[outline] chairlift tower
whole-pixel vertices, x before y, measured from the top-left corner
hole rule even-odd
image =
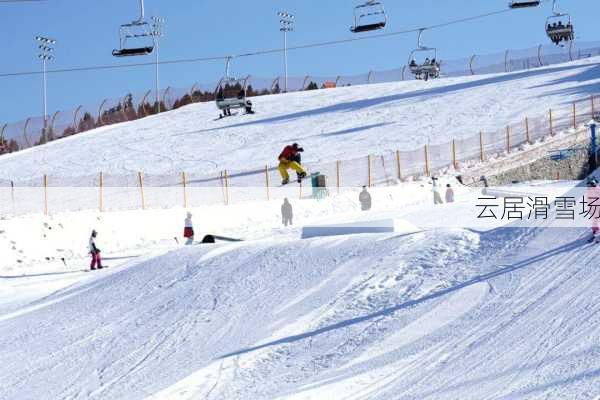
[[[164,33],[163,29],[164,25],[165,19],[161,17],[153,16],[155,17],[151,17],[152,23],[152,37],[154,42],[155,62],[155,85],[156,95],[157,109],[157,113],[160,113],[160,96],[159,73],[159,40],[163,37]]]
[[[295,27],[295,15],[291,14],[286,11],[281,11],[277,13],[280,18],[280,31],[283,32],[284,38],[284,92],[288,93],[288,72],[287,49],[287,36],[288,32],[294,31]]]
[[[47,109],[47,70],[46,66],[47,62],[53,60],[54,56],[51,54],[54,50],[54,45],[56,44],[56,40],[49,38],[41,36],[36,36],[35,38],[38,43],[38,51],[39,49],[38,58],[42,60],[43,76],[43,106],[44,110],[43,119],[43,139],[44,143],[47,143],[48,114]]]

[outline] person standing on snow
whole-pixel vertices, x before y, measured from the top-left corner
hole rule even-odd
[[[432,177],[433,187],[434,201],[434,205],[443,204],[443,201],[441,195],[438,181],[436,177]]]
[[[371,196],[367,190],[366,186],[363,186],[361,193],[359,195],[359,201],[361,205],[361,210],[363,211],[367,211],[371,209],[372,204],[372,200]]]
[[[190,245],[193,244],[194,240],[194,232],[192,220],[192,213],[188,212],[186,218],[184,222],[184,233],[183,237],[187,239],[186,244],[186,245]]]
[[[594,240],[598,243],[600,243],[600,216],[598,214],[600,207],[600,188],[598,185],[598,181],[593,177],[588,183],[587,198],[587,202],[590,206],[590,212],[592,215],[592,232],[593,236],[592,240]]]
[[[298,162],[294,160],[298,154],[304,151],[296,142],[290,146],[286,146],[278,157],[279,163],[278,169],[281,175],[282,179],[282,185],[285,185],[289,183],[289,175],[287,171],[290,168],[296,171],[298,175],[298,182],[300,182],[307,174],[306,170]]]
[[[282,221],[283,225],[286,227],[289,225],[293,225],[293,209],[291,204],[287,198],[285,198],[283,203],[281,207]]]
[[[91,256],[91,261],[90,268],[91,270],[102,269],[103,267],[101,261],[100,250],[97,246],[96,243],[97,231],[93,230],[89,239],[89,252]]]
[[[446,202],[447,203],[454,203],[454,191],[450,184],[447,184],[447,188],[445,196]]]

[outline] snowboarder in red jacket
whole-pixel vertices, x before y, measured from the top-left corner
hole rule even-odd
[[[298,161],[299,154],[305,150],[296,143],[293,144],[285,147],[282,152],[279,156],[279,164],[278,169],[282,177],[282,185],[289,183],[289,175],[287,171],[290,168],[297,172],[298,176],[298,183],[307,175],[306,171]]]

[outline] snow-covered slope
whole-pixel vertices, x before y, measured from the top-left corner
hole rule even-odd
[[[213,103],[194,104],[175,111],[137,121],[101,128],[70,138],[0,158],[2,178],[16,180],[37,177],[45,173],[54,177],[89,175],[102,171],[108,174],[126,174],[140,170],[150,174],[175,174],[185,170],[209,174],[223,169],[241,170],[273,164],[282,147],[294,141],[301,142],[307,150],[305,154],[306,161],[344,160],[395,149],[412,150],[426,143],[433,144],[475,135],[480,131],[498,130],[507,123],[521,121],[524,116],[532,117],[546,115],[548,109],[595,94],[599,90],[600,70],[597,58],[516,73],[443,79],[428,82],[412,81],[360,86],[253,98],[257,114],[215,121],[218,112]]]
[[[587,243],[588,229],[556,229],[549,223],[538,229],[507,227],[486,231],[426,227],[473,211],[473,204],[462,200],[458,186],[456,203],[433,207],[431,188],[425,180],[372,189],[374,209],[360,212],[356,192],[349,191],[323,200],[294,200],[295,228],[280,229],[279,200],[194,208],[197,235],[218,232],[250,239],[240,243],[180,247],[172,238],[180,236],[185,209],[110,212],[73,212],[48,216],[28,215],[0,221],[0,400],[25,399],[195,399],[376,399],[600,399],[600,322],[598,245]],[[304,144],[308,161],[347,159],[392,148],[407,148],[473,134],[527,115],[543,114],[550,107],[592,94],[600,81],[599,59],[513,74],[356,87],[256,98],[258,114],[213,122],[216,111],[212,104],[199,104],[139,121],[104,128],[0,158],[1,178],[26,179],[46,172],[54,176],[88,175],[101,170],[112,175],[142,170],[149,174],[255,168],[271,162],[283,145],[295,140]],[[299,227],[305,224],[379,219],[393,218],[406,230],[393,233],[300,240]],[[93,227],[100,231],[100,243],[110,269],[86,273],[86,236]]]
[[[486,232],[451,229],[402,234],[368,235],[298,241],[293,234],[234,244],[188,247],[85,275],[67,286],[0,315],[0,349],[2,353],[0,399],[146,399],[510,399],[596,399],[599,392],[600,355],[598,259],[600,247],[586,244],[586,230],[524,229],[504,228]],[[426,210],[432,218],[445,216],[459,205]],[[27,290],[31,277],[4,279]],[[398,218],[418,219],[424,209],[408,215],[398,212]]]

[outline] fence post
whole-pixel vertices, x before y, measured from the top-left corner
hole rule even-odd
[[[14,181],[11,180],[10,182],[11,184],[11,198],[12,204],[13,216],[17,215],[16,214],[15,200],[14,185]]]
[[[264,172],[265,170],[265,178],[266,188],[267,200],[270,201],[270,180],[268,168],[268,165],[265,165]]]
[[[372,165],[371,155],[368,155],[368,187],[371,187],[372,185],[372,174],[371,167],[372,169],[371,163]]]
[[[577,128],[576,111],[576,104],[574,101],[572,106],[573,110],[573,128],[575,129]]]
[[[527,143],[531,145],[532,144],[530,135],[529,126],[528,118],[526,116],[525,120],[526,136]]]
[[[398,149],[396,152],[396,153],[397,175],[399,180],[402,181],[402,176],[401,161],[400,152]]]
[[[47,193],[48,181],[47,175],[44,174],[43,176],[44,196],[44,215],[48,216],[48,197]]]
[[[141,196],[141,200],[142,210],[145,210],[145,201],[143,179],[143,175],[141,171],[139,172],[138,173],[138,180],[140,191]]]
[[[595,99],[593,94],[591,97],[591,118],[594,119],[595,117]]]
[[[479,134],[480,148],[480,161],[483,162],[485,161],[484,144],[483,130],[482,132],[481,130]]]
[[[99,211],[102,212],[104,211],[103,202],[103,193],[104,183],[103,172],[100,172],[99,175]]]
[[[340,172],[341,167],[341,163],[338,159],[338,161],[336,161],[336,177],[337,193],[340,194],[341,180],[341,170]]]
[[[553,116],[552,109],[550,109],[549,112],[549,122],[550,132],[550,136],[554,136],[553,127]]]
[[[32,145],[27,135],[27,130],[28,126],[31,121],[31,118],[28,118],[25,122],[23,129],[23,133],[24,139],[28,147],[31,147]]]
[[[224,170],[225,191],[225,205],[229,205],[229,189],[228,174],[227,170]]]
[[[474,69],[473,68],[473,64],[476,57],[476,55],[473,55],[470,59],[469,64],[469,68],[471,75],[475,75]]]
[[[425,176],[430,176],[429,154],[429,151],[427,143],[424,147],[424,151],[425,169]]]
[[[181,174],[182,179],[183,195],[184,204],[184,208],[187,208],[188,206],[187,187],[187,178],[186,173],[184,170]]]
[[[456,170],[458,170],[457,162],[456,143],[455,139],[453,139],[452,142],[452,152],[453,168]]]

